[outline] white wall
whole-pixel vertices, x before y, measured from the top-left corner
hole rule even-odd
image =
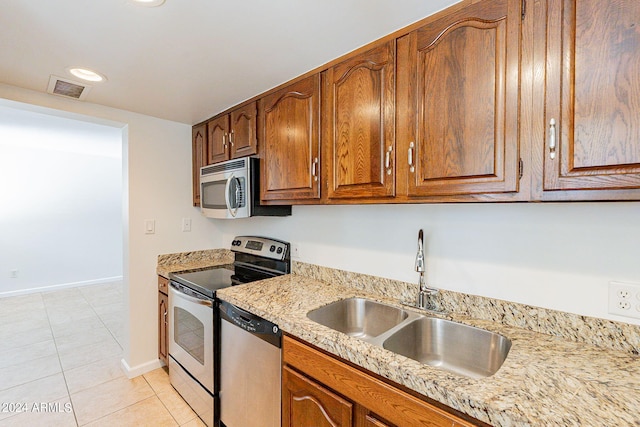
[[[389,205],[355,206],[294,206],[292,218],[256,218],[232,221],[216,221],[216,226],[224,236],[224,244],[228,245],[233,236],[244,234],[262,234],[300,244],[300,261],[416,283],[418,274],[413,271],[417,242],[417,232],[421,227],[425,230],[428,283],[437,287],[580,314],[638,324],[639,320],[607,314],[607,287],[610,280],[640,282],[640,202],[606,203]]]
[[[100,283],[122,279],[122,188],[121,133],[119,129],[0,106],[0,183],[0,200],[2,204],[0,213],[0,297],[77,285]],[[16,277],[11,277],[11,271],[17,271]]]
[[[204,249],[221,246],[221,238],[215,235],[215,228],[191,206],[191,126],[88,103],[71,100],[0,84],[0,103],[5,106],[25,108],[74,119],[111,126],[123,131],[123,177],[125,197],[123,201],[124,231],[124,244],[123,275],[126,288],[126,301],[129,305],[128,316],[129,333],[125,350],[125,362],[135,371],[157,362],[157,282],[155,270],[158,254]],[[144,232],[144,219],[156,219],[156,234],[147,236]],[[192,233],[181,233],[180,227],[182,217],[192,217]]]

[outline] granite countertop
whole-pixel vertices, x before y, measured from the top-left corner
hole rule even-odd
[[[357,365],[477,419],[496,426],[640,426],[640,358],[629,353],[601,348],[581,342],[576,342],[488,320],[479,320],[455,314],[447,317],[453,320],[499,333],[512,340],[512,347],[501,369],[490,378],[472,379],[425,365],[315,323],[306,317],[308,311],[347,297],[361,296],[398,306],[398,302],[363,290],[324,282],[297,274],[292,274],[217,291],[218,297],[279,325],[282,330]]]
[[[232,264],[234,260],[233,253],[225,249],[214,249],[207,250],[179,253],[158,255],[156,273],[161,276],[169,279],[169,273],[185,272],[202,270],[216,266]]]

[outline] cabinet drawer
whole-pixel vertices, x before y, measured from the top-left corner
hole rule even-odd
[[[158,291],[167,295],[168,293],[169,279],[165,278],[161,276],[158,276]]]

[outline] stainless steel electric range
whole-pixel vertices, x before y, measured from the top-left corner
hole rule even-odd
[[[169,327],[169,376],[172,385],[208,426],[218,426],[220,413],[219,394],[220,388],[220,320],[216,290],[290,273],[290,243],[268,238],[255,236],[240,236],[233,239],[231,249],[234,253],[234,262],[232,266],[227,265],[199,271],[176,274],[170,274],[169,303],[170,322]]]

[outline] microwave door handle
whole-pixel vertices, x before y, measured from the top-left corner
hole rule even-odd
[[[227,209],[230,213],[232,213],[229,197],[229,190],[231,183],[231,179],[232,181],[233,177],[229,177],[231,178],[228,178],[225,186],[225,193],[224,191],[225,197],[225,201]]]
[[[226,183],[225,190],[225,200],[228,212],[230,213],[232,217],[235,217],[237,213],[238,208],[237,207],[237,187],[236,190],[236,208],[232,210],[229,197],[229,193],[230,187],[232,180],[237,180],[236,176],[231,175],[233,176],[229,177]]]
[[[235,217],[239,208],[240,204],[240,184],[241,186],[240,180],[236,177],[234,177],[230,178],[236,181],[235,194],[235,205],[236,205],[234,209],[231,213],[233,217]]]

